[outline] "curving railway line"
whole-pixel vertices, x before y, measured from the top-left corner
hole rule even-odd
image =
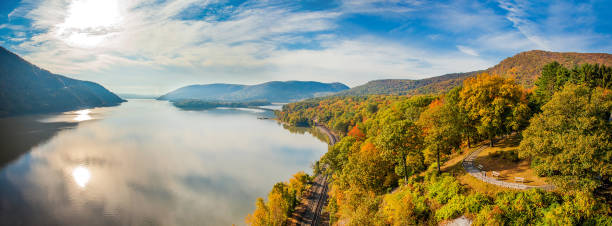
[[[288,221],[288,225],[297,225],[301,226],[306,225],[328,225],[329,216],[326,216],[323,211],[328,199],[328,176],[321,174],[316,176],[310,189],[307,194],[298,205],[290,219]],[[315,126],[329,137],[329,145],[334,145],[339,139],[327,128],[320,125]]]

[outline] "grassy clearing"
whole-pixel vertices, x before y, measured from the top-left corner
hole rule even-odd
[[[521,177],[525,179],[524,184],[537,186],[547,184],[545,178],[539,177],[535,174],[534,170],[529,167],[531,163],[529,159],[521,159],[510,157],[513,156],[512,152],[518,155],[518,146],[520,142],[519,137],[515,135],[502,140],[495,145],[494,147],[488,148],[482,151],[475,160],[475,164],[480,164],[484,167],[483,170],[487,172],[487,176],[492,176],[490,171],[496,171],[500,173],[500,177],[497,179],[504,181],[514,183],[515,177]]]
[[[445,161],[445,163],[441,166],[441,170],[452,175],[463,185],[467,187],[474,193],[478,192],[489,196],[494,197],[498,193],[503,191],[507,191],[512,190],[505,188],[486,183],[471,176],[472,175],[467,174],[462,165],[462,160],[470,153],[475,150],[486,143],[475,145],[475,146],[471,148],[463,148],[462,152],[451,155],[449,160]]]
[[[469,153],[476,148],[472,148],[464,150],[463,154],[459,155],[451,159],[444,164],[444,172],[447,172],[454,176],[461,184],[469,188],[472,193],[481,193],[491,197],[494,197],[497,193],[505,191],[509,191],[513,189],[510,189],[501,187],[484,182],[466,173],[466,172],[463,168],[461,160]]]
[[[518,151],[518,145],[520,142],[519,136],[511,136],[498,142],[494,147],[483,150],[475,160],[475,164],[482,164],[490,177],[490,171],[498,171],[502,176],[498,179],[510,182],[514,182],[514,177],[521,177],[525,178],[525,184],[530,185],[542,185],[546,184],[545,179],[537,176],[534,171],[530,168],[530,160],[519,160],[515,162],[509,159],[504,159],[504,152]],[[468,187],[474,192],[478,192],[492,197],[499,192],[514,190],[486,183],[466,173],[462,166],[462,160],[470,153],[483,145],[487,145],[487,141],[470,148],[464,148],[462,152],[453,154],[441,167],[442,171],[450,173],[457,178],[460,183]],[[499,156],[494,157],[488,153],[494,153],[497,152]]]

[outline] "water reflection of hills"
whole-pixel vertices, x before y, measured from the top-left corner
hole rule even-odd
[[[290,131],[292,133],[303,134],[308,133],[312,135],[312,136],[325,143],[329,143],[328,136],[320,131],[320,130],[313,127],[303,127],[293,126],[285,124],[282,124],[283,128]]]
[[[40,120],[44,116],[35,115],[30,116],[24,116],[16,117],[0,118],[0,136],[2,140],[0,143],[0,167],[4,167],[9,163],[26,153],[34,147],[47,141],[50,139],[62,130],[74,128],[79,123],[73,122],[41,122]]]

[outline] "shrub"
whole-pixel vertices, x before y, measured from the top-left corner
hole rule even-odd
[[[592,195],[585,193],[579,193],[575,195],[565,195],[563,204],[555,203],[552,205],[544,212],[543,223],[549,225],[612,225],[612,218],[610,215],[610,207],[607,205],[599,203]]]
[[[457,195],[453,197],[450,201],[436,212],[436,216],[437,220],[443,220],[452,219],[457,217],[464,213],[470,213],[474,214],[480,212],[483,208],[491,203],[489,199],[485,196],[479,193],[478,193],[467,196],[461,195]]]
[[[427,189],[428,191],[427,197],[432,198],[441,204],[446,204],[452,197],[456,196],[462,192],[463,188],[455,178],[446,174],[444,174],[438,178],[435,175],[432,179],[433,183],[430,184]]]
[[[466,197],[463,195],[456,195],[445,205],[436,211],[435,216],[438,221],[443,220],[455,218],[459,216],[463,213],[466,208],[465,207],[465,201]]]
[[[477,215],[474,222],[474,225],[499,225],[500,223],[506,225],[530,225],[538,223],[543,216],[544,216],[543,211],[550,206],[560,201],[559,196],[555,194],[555,193],[532,189],[531,190],[519,192],[506,192],[498,193],[495,199],[495,206],[491,207],[490,205],[483,208]]]
[[[480,193],[476,193],[470,195],[466,197],[464,206],[467,208],[467,212],[470,213],[474,214],[479,212],[486,206],[491,204],[491,203],[490,199],[486,196]]]
[[[505,223],[502,210],[497,206],[485,206],[476,216],[473,222],[473,226],[488,225],[505,225]]]
[[[409,186],[404,186],[394,193],[385,195],[384,198],[384,204],[380,210],[382,216],[384,216],[386,224],[395,225],[413,225],[424,224],[428,219],[430,211],[425,198],[418,190]]]

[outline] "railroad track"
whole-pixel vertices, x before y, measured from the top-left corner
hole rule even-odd
[[[320,225],[321,216],[323,212],[322,210],[324,206],[327,199],[327,192],[328,188],[327,183],[327,176],[328,178],[327,174],[323,179],[323,180],[320,186],[319,193],[318,191],[319,196],[315,205],[315,208],[313,217],[310,225]]]
[[[315,179],[311,188],[311,192],[308,198],[305,198],[296,209],[293,216],[288,221],[288,225],[297,225],[301,226],[316,225],[322,225],[326,224],[323,213],[323,209],[328,199],[327,191],[328,193],[328,175],[319,174]],[[316,124],[317,128],[328,136],[329,140],[329,145],[334,145],[339,139],[328,129],[322,125]],[[323,172],[327,166],[323,166]]]

